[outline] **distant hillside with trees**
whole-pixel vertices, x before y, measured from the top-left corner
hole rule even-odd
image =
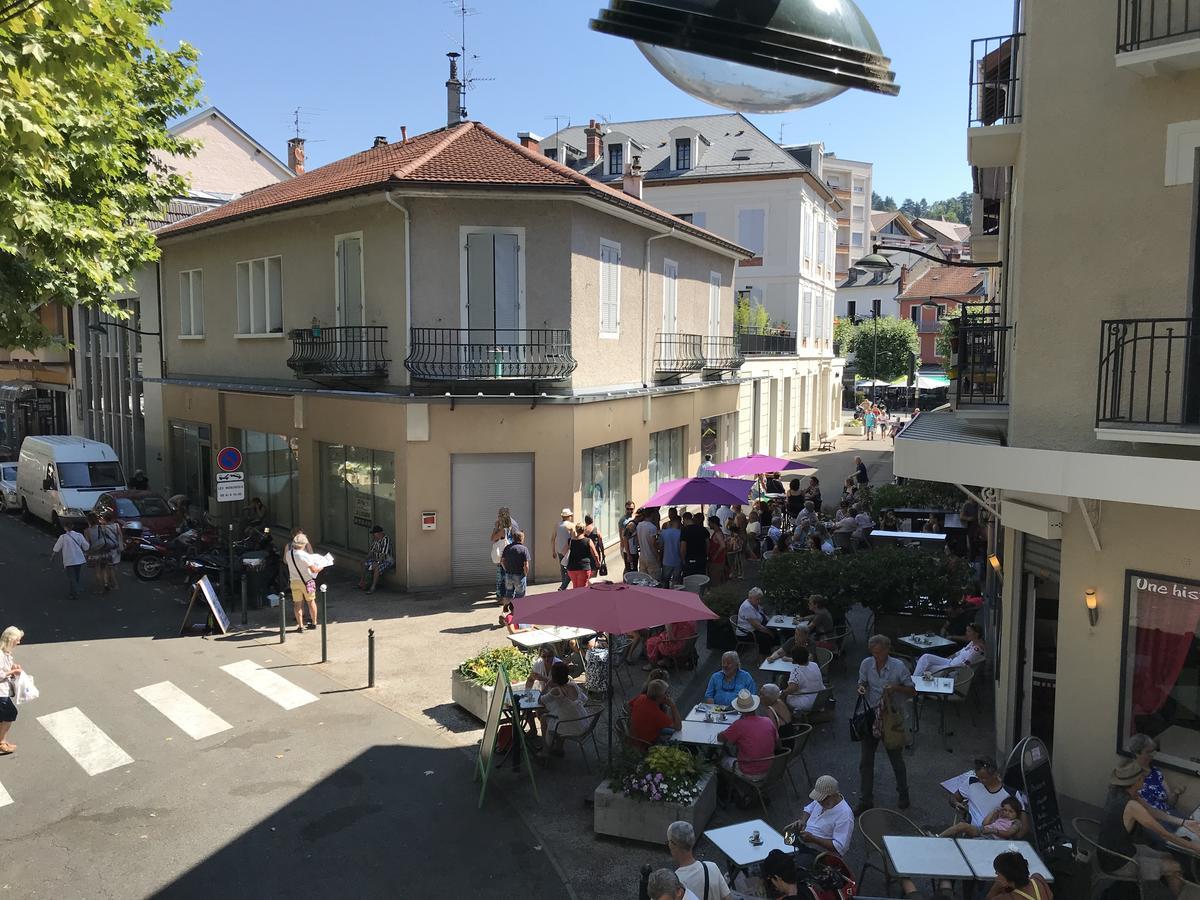
[[[955,197],[930,203],[924,197],[917,201],[907,197],[899,206],[892,196],[881,196],[873,191],[872,200],[872,209],[879,211],[894,211],[898,209],[911,219],[920,217],[969,224],[971,219],[972,194],[964,192]]]

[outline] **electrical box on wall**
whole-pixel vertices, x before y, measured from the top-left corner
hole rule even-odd
[[[421,531],[431,531],[436,530],[437,514],[433,511],[421,512]]]
[[[1062,538],[1062,513],[1056,510],[1049,510],[1005,499],[1001,507],[1001,519],[1004,526],[1046,539],[1058,540]]]

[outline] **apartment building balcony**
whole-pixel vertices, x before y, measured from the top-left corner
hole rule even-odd
[[[656,373],[667,376],[683,375],[702,371],[706,366],[703,347],[704,338],[697,334],[671,333],[660,333],[656,336],[654,361]]]
[[[578,364],[572,354],[570,331],[565,329],[464,329],[429,327],[411,328],[411,348],[404,364],[413,379],[452,382],[508,382],[513,381],[548,382],[565,380],[574,372]]]
[[[718,373],[724,371],[735,372],[744,364],[745,358],[741,350],[737,336],[733,335],[724,335],[720,336],[705,336],[703,348],[704,360],[704,370],[709,372]]]
[[[742,328],[737,331],[736,336],[740,353],[744,356],[773,356],[796,355],[798,351],[797,334],[792,331],[783,331],[767,327],[759,329],[755,328]]]
[[[315,325],[304,329],[294,329],[288,334],[292,344],[292,352],[286,364],[300,377],[319,382],[328,380],[343,383],[357,383],[362,386],[384,382],[388,373],[387,326],[328,326]]]
[[[1118,18],[1116,53],[1116,66],[1144,77],[1152,77],[1200,68],[1200,0],[1117,0]]]
[[[972,40],[971,53],[968,136],[968,159],[971,165],[984,168],[1010,166],[1016,162],[1021,140],[1021,111],[1020,50],[1023,34],[1019,33]]]
[[[996,317],[986,312],[982,315],[962,315],[958,320],[957,336],[951,339],[951,351],[955,361],[950,372],[955,410],[981,417],[1007,418],[1009,400],[1007,390],[1012,325],[1001,324]]]
[[[1154,443],[1200,445],[1200,321],[1194,318],[1107,319],[1101,322],[1095,431],[1098,439]]]

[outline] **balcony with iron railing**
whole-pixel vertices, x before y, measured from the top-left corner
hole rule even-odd
[[[315,381],[335,380],[341,382],[379,383],[386,380],[388,372],[388,330],[386,326],[328,326],[314,325],[307,328],[292,330],[289,335],[292,345],[292,352],[286,364],[300,377]]]
[[[411,348],[404,365],[414,379],[442,382],[548,382],[566,380],[574,371],[578,364],[572,354],[570,331],[565,329],[474,329],[419,327],[411,329]]]
[[[1200,439],[1200,321],[1194,318],[1105,319],[1101,324],[1096,411],[1096,436],[1106,439],[1163,443],[1197,443]]]
[[[1023,34],[1019,33],[972,40],[969,83],[968,160],[973,167],[988,168],[1015,165],[1020,144],[1022,108],[1021,60],[1020,51]]]
[[[736,371],[744,364],[745,359],[740,347],[738,339],[735,335],[710,336],[704,336],[703,348],[704,360],[704,369],[711,372]]]
[[[954,362],[950,370],[955,409],[963,411],[994,411],[1006,415],[1009,402],[1007,388],[1012,325],[1002,324],[996,306],[985,305],[974,307],[963,306],[954,336],[950,338],[951,352]]]
[[[1200,0],[1117,0],[1118,19],[1117,24],[1116,65],[1146,77],[1200,68]]]
[[[696,334],[674,333],[659,333],[656,338],[654,359],[655,371],[661,375],[672,376],[699,372],[705,368],[705,361],[703,349],[703,336]]]
[[[747,327],[736,330],[736,336],[740,352],[743,356],[786,355],[796,355],[798,351],[797,335],[795,332],[776,329],[768,327],[762,328]]]

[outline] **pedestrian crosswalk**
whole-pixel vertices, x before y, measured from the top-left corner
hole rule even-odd
[[[35,718],[44,730],[88,776],[93,777],[134,764],[138,761],[104,730],[117,734],[123,722],[95,721],[78,707],[70,707]],[[173,734],[176,728],[196,742],[235,729],[216,712],[171,681],[162,681],[134,689],[134,693],[162,716],[170,725],[163,724]],[[285,710],[291,710],[315,702],[320,698],[279,674],[248,659],[218,667],[245,686]],[[19,801],[0,783],[0,810]],[[230,697],[234,710],[243,707],[246,703]],[[145,722],[139,720],[138,727],[143,729]]]

